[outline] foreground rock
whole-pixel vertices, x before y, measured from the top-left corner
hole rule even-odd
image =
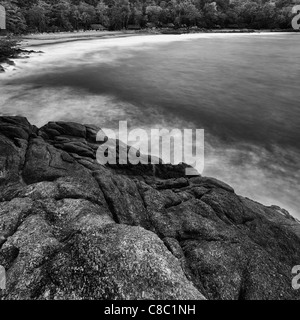
[[[300,293],[292,289],[292,267],[300,264],[300,224],[285,211],[277,207],[267,207],[237,195],[229,185],[212,178],[197,177],[187,178],[184,174],[185,165],[173,167],[169,165],[143,166],[118,165],[105,167],[98,164],[95,157],[98,146],[96,136],[98,129],[92,126],[69,123],[51,123],[39,129],[29,124],[26,119],[18,117],[1,117],[0,125],[0,263],[7,271],[7,289],[0,291],[0,299],[242,299],[299,299]]]

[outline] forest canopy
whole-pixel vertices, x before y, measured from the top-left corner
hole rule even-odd
[[[291,28],[292,12],[292,2],[285,0],[183,0],[67,0],[0,0],[0,4],[6,8],[7,16],[7,28],[9,32],[16,33],[50,32],[84,30],[91,30],[96,25],[109,30],[116,30],[127,29],[133,26],[137,28],[154,28],[159,27],[189,28],[194,27],[211,29],[222,28],[239,29],[243,28],[260,29],[272,29],[276,28],[283,29]]]

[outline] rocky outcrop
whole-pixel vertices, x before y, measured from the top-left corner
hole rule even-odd
[[[59,122],[50,123],[39,130],[22,117],[1,117],[0,124],[0,263],[7,270],[7,289],[0,291],[0,299],[242,299],[299,299],[300,293],[292,289],[292,267],[300,264],[300,226],[298,221],[278,207],[267,207],[237,195],[230,186],[215,179],[198,176],[189,178],[184,175],[185,165],[174,166],[161,164],[132,166],[128,165],[101,166],[95,159],[97,148],[96,135],[99,129],[93,126]]]

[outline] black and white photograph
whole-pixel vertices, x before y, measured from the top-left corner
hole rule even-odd
[[[300,300],[300,0],[0,0],[0,305],[6,301],[97,301],[99,316],[147,317],[192,315],[198,318],[206,301],[237,300]]]

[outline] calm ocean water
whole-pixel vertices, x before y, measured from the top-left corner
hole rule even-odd
[[[27,116],[31,122],[39,126],[51,120],[62,120],[96,124],[103,127],[118,128],[118,121],[126,119],[131,128],[194,128],[205,129],[205,175],[216,177],[232,185],[238,193],[257,200],[267,205],[276,204],[287,209],[293,214],[300,218],[299,204],[300,192],[299,182],[300,174],[300,36],[296,34],[262,34],[196,35],[174,36],[152,36],[114,39],[82,41],[36,47],[46,53],[33,55],[30,59],[16,60],[16,68],[0,76],[0,114],[17,114]]]

